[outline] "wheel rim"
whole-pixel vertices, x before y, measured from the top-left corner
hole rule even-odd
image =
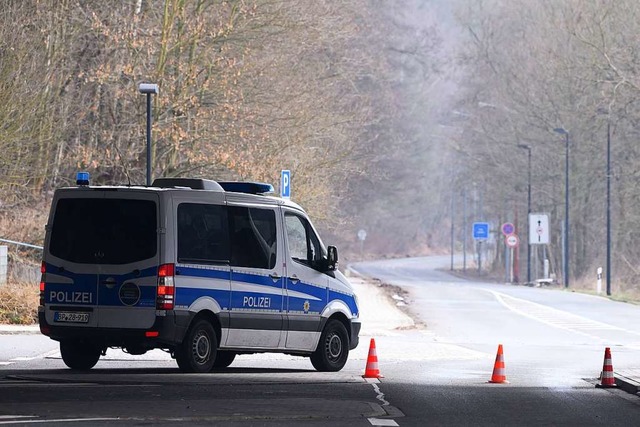
[[[193,340],[192,351],[193,356],[196,363],[200,364],[204,364],[209,360],[211,352],[211,343],[209,338],[207,334],[203,331],[199,331],[195,336]]]
[[[327,356],[330,361],[334,362],[338,360],[342,354],[342,340],[338,334],[334,333],[327,336],[326,345],[326,352]]]

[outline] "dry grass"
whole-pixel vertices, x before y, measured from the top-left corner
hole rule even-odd
[[[39,303],[39,290],[38,286],[31,283],[9,283],[0,286],[0,324],[33,324],[37,322],[37,310]]]
[[[640,287],[636,284],[620,283],[612,279],[611,293],[613,294],[609,297],[613,300],[618,301],[636,304],[640,304]],[[590,280],[588,281],[583,279],[581,280],[576,280],[570,285],[572,290],[593,295],[598,295],[596,291],[596,284],[595,280]],[[607,297],[604,279],[603,280],[600,296]]]

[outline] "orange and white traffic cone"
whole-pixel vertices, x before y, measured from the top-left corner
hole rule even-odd
[[[602,374],[601,375],[601,383],[596,385],[596,387],[601,388],[609,388],[616,387],[615,379],[613,370],[611,352],[609,347],[605,347],[605,351]]]
[[[492,375],[490,383],[509,383],[506,379],[505,365],[504,361],[503,348],[502,344],[499,344],[495,361]]]
[[[370,345],[365,372],[362,378],[379,378],[384,377],[380,373],[378,365],[378,357],[377,359],[375,340],[371,337]]]

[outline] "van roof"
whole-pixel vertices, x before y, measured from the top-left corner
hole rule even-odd
[[[84,189],[117,191],[118,190],[131,190],[157,192],[171,192],[175,191],[184,192],[207,192],[211,191],[225,193],[227,200],[234,202],[259,203],[284,205],[304,212],[303,208],[291,200],[275,196],[273,186],[269,184],[256,182],[220,182],[212,180],[197,178],[156,178],[150,187],[139,185],[109,185],[99,186],[81,185],[77,187],[64,187],[59,190],[80,190]]]

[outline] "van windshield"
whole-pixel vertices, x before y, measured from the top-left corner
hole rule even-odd
[[[58,200],[53,221],[49,251],[54,256],[74,263],[95,264],[125,264],[148,259],[157,256],[157,217],[156,202],[148,200],[117,199],[107,198],[64,198]]]

